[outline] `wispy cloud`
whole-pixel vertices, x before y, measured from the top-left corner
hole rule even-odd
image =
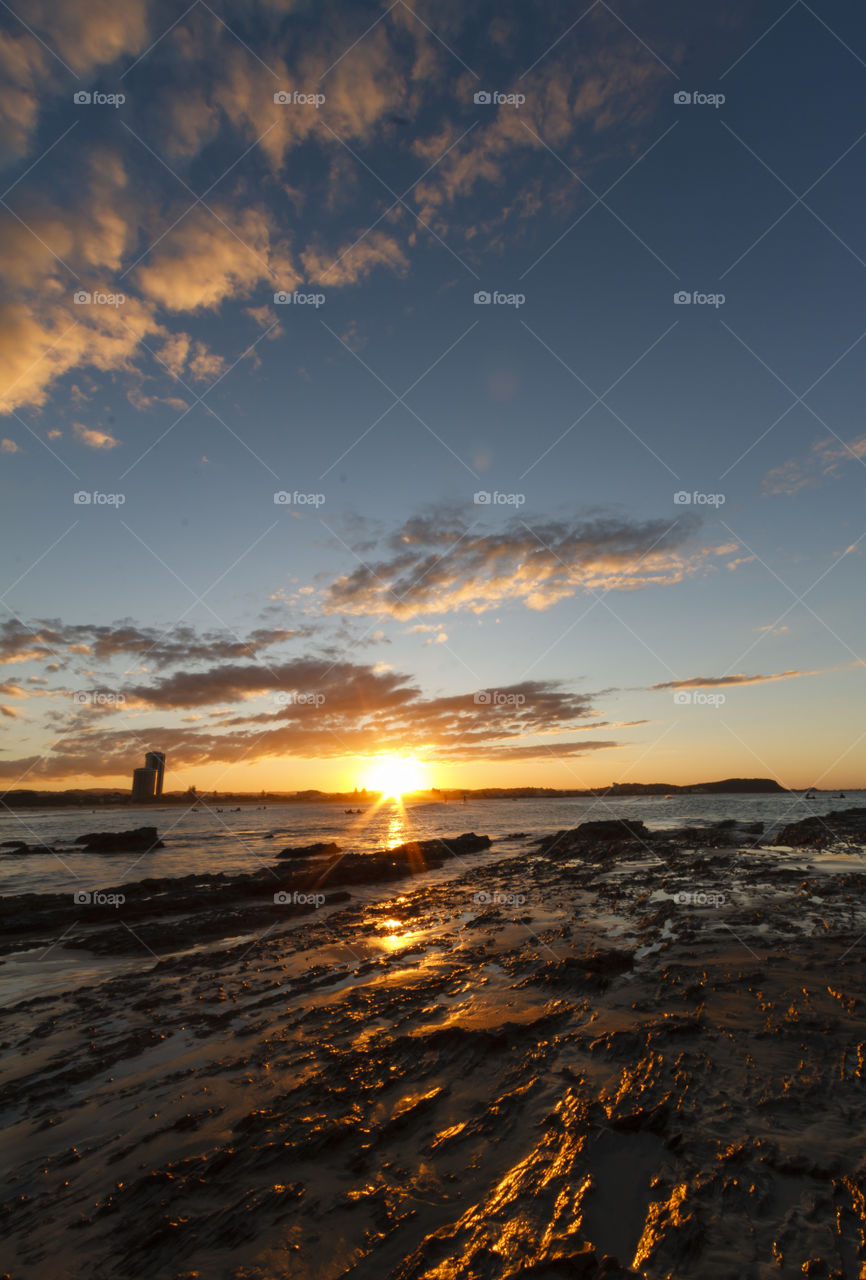
[[[866,458],[866,434],[844,442],[833,436],[813,443],[811,453],[803,457],[791,459],[768,472],[763,480],[764,493],[794,495],[804,488],[817,485],[822,479],[836,477],[845,464],[861,462]]]
[[[742,686],[781,681],[820,674],[819,670],[801,670],[794,669],[776,673],[748,675],[740,673],[714,677],[699,676],[686,679],[663,682],[649,686],[653,690],[662,690],[719,687]]]
[[[324,610],[407,618],[430,613],[442,614],[464,610],[479,614],[507,603],[520,603],[534,610],[543,610],[568,597],[585,592],[636,590],[654,585],[670,586],[707,569],[714,556],[729,554],[730,547],[686,550],[700,522],[695,519],[633,521],[612,515],[569,521],[548,519],[529,523],[517,518],[493,532],[480,529],[450,508],[408,520],[387,540],[385,556],[360,565],[331,584],[325,593]]]

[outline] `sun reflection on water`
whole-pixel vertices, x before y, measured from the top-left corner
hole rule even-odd
[[[387,848],[395,847],[406,842],[407,838],[406,812],[402,805],[395,805],[389,819],[386,837],[386,844]]]

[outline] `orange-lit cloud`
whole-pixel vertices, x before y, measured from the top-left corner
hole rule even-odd
[[[863,466],[866,459],[866,435],[845,442],[835,437],[823,439],[814,443],[810,454],[802,458],[792,459],[769,471],[763,480],[764,493],[793,495],[806,487],[816,486],[822,478],[835,477],[844,465],[858,462]]]
[[[488,532],[445,510],[407,521],[389,540],[388,557],[362,564],[333,583],[325,593],[324,610],[357,614],[389,614],[399,618],[464,610],[480,613],[509,602],[521,603],[534,610],[543,610],[580,592],[635,590],[653,585],[672,585],[709,568],[712,556],[729,554],[729,547],[689,551],[684,548],[696,529],[695,519],[638,522],[613,517],[567,522],[554,519],[532,524],[518,518],[494,532]]]
[[[650,686],[652,690],[661,690],[718,687],[741,686],[773,682],[820,674],[818,671],[788,670],[780,673],[748,675],[742,674],[734,674],[717,677],[695,677],[687,679],[664,682]]]
[[[120,442],[109,433],[95,428],[89,428],[80,423],[73,423],[73,433],[76,439],[83,444],[90,448],[102,450],[109,450],[117,447]]]

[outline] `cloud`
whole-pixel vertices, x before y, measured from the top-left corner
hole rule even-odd
[[[489,108],[489,118],[451,151],[412,192],[425,222],[434,221],[443,232],[447,224],[436,219],[445,207],[473,195],[479,186],[524,188],[523,161],[545,154],[550,163],[552,178],[568,203],[584,196],[585,188],[558,165],[554,154],[585,180],[594,166],[601,140],[609,146],[607,135],[615,134],[620,144],[634,138],[651,115],[668,73],[624,31],[608,30],[586,40],[577,51],[569,44],[558,49],[524,79],[497,87],[503,93],[522,93],[526,100],[520,107]],[[415,153],[432,166],[455,141],[463,130],[449,122],[414,142]],[[458,93],[469,101],[478,85],[467,76],[461,81]],[[513,212],[530,212],[516,202]]]
[[[132,680],[117,682],[107,664],[118,655],[138,650],[152,635],[132,622],[107,628],[59,623],[27,629],[11,622],[0,633],[7,661],[63,649],[67,656],[74,649],[87,668],[87,688],[122,692],[125,700],[108,708],[69,701],[69,690],[38,689],[24,695],[53,699],[50,730],[63,739],[32,771],[40,779],[77,775],[112,776],[130,771],[141,755],[141,714],[148,713],[148,736],[169,753],[173,769],[198,763],[247,761],[276,757],[329,758],[404,750],[443,760],[530,758],[581,754],[618,745],[613,741],[586,737],[602,725],[590,694],[573,692],[558,681],[528,680],[491,690],[472,689],[456,694],[427,696],[411,676],[383,665],[332,660],[318,655],[251,661],[222,636],[222,661],[204,636],[176,635],[163,641],[165,656],[175,660],[184,649],[187,659],[179,669],[151,675],[140,669]],[[285,639],[285,634],[261,631],[248,639],[264,649]],[[10,778],[33,763],[23,757],[0,766],[0,776]],[[9,696],[22,696],[14,681],[5,687]],[[193,654],[203,660],[198,670],[192,664]]]
[[[3,140],[0,152],[0,164],[5,164],[25,154],[28,150],[38,122],[40,106],[40,88],[47,74],[48,54],[31,38],[25,35],[0,33],[0,136]]]
[[[650,690],[660,690],[740,686],[779,681],[820,674],[820,672],[794,669],[778,673],[752,675],[734,674],[717,677],[694,677],[689,679],[664,682],[650,686]]]
[[[209,350],[203,342],[192,339],[190,335],[184,332],[178,332],[170,336],[155,353],[160,362],[178,379],[182,379],[185,374],[195,380],[213,380],[224,370],[225,362],[219,355]]]
[[[109,433],[93,428],[89,428],[80,423],[73,423],[73,433],[79,441],[88,447],[100,450],[109,450],[118,446],[120,442]]]
[[[241,659],[253,657],[268,649],[305,635],[308,631],[273,628],[256,628],[244,638],[225,632],[197,632],[193,627],[177,624],[164,631],[156,627],[141,627],[127,619],[106,625],[89,624],[79,625],[65,624],[57,620],[37,620],[27,624],[14,618],[0,624],[0,665],[55,657],[68,658],[76,654],[107,662],[117,657],[135,656],[160,668],[186,662]]]
[[[844,464],[866,460],[866,435],[845,442],[835,437],[831,437],[815,442],[812,446],[811,453],[803,458],[791,459],[768,472],[764,479],[763,490],[765,494],[783,494],[792,496],[804,488],[816,486],[822,478],[837,477]]]
[[[199,206],[182,220],[134,273],[136,283],[145,297],[171,312],[215,309],[229,296],[246,297],[260,281],[267,280],[275,287],[294,288],[299,279],[291,264],[285,246],[272,242],[275,231],[271,216],[264,208],[251,207],[234,211],[226,203],[214,204],[214,213]]]
[[[147,0],[125,0],[121,7],[112,0],[65,0],[60,6],[51,0],[31,0],[26,9],[27,23],[33,34],[23,29],[0,34],[0,136],[3,140],[0,150],[0,165],[27,154],[34,139],[42,106],[50,101],[55,84],[64,83],[65,77],[57,77],[58,65],[52,51],[81,75],[114,61],[126,53],[139,51],[147,37]],[[37,38],[40,32],[46,43],[41,44]]]
[[[730,549],[707,548],[689,553],[684,547],[698,526],[696,518],[638,521],[611,516],[569,521],[548,519],[531,525],[518,518],[490,533],[476,523],[472,525],[453,508],[443,508],[407,521],[388,539],[386,556],[359,566],[332,583],[325,592],[324,611],[412,618],[418,615],[466,610],[479,614],[506,603],[521,603],[534,610],[545,610],[559,601],[584,592],[636,590],[654,585],[672,585],[708,568],[712,557]]]
[[[350,242],[332,252],[319,248],[310,247],[300,254],[308,282],[325,286],[337,287],[355,283],[369,274],[378,267],[384,267],[399,275],[405,275],[410,265],[402,249],[394,237],[380,231],[375,231],[356,244]]]
[[[53,48],[79,73],[85,73],[100,65],[107,65],[129,52],[136,52],[142,48],[148,35],[148,0],[125,0],[121,7],[113,0],[66,0],[59,6],[52,0],[31,0],[27,7],[28,24],[44,35]]]
[[[3,437],[5,438],[0,439],[0,452],[8,454],[14,454],[20,452],[20,448],[13,440]]]

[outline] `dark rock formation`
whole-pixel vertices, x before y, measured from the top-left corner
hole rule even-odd
[[[74,944],[93,951],[129,952],[143,942],[156,951],[171,944],[189,945],[200,938],[240,934],[312,909],[308,898],[339,887],[390,881],[438,867],[451,858],[488,849],[491,838],[468,833],[454,838],[418,841],[371,853],[340,853],[336,844],[319,845],[322,852],[275,863],[254,872],[231,875],[222,873],[152,878],[108,888],[85,905],[74,900],[74,894],[25,894],[0,898],[0,955],[21,948],[23,936],[44,935],[47,946],[52,932],[75,924]],[[135,927],[135,934],[120,926],[106,934],[98,929],[120,919]],[[274,900],[277,893],[286,894],[292,901],[279,903]],[[345,898],[327,893],[326,902],[341,901]],[[100,840],[117,839],[109,833],[100,833]],[[156,836],[156,828],[142,828],[152,836]],[[121,907],[114,905],[119,894]]]
[[[811,817],[782,827],[773,839],[772,844],[795,847],[808,846],[813,847],[830,846],[841,841],[861,844],[866,842],[866,808],[849,808],[841,811],[832,811],[824,815]]]
[[[309,857],[326,855],[335,856],[341,852],[341,847],[333,842],[318,842],[305,846],[284,848],[276,856],[281,859]]]
[[[117,852],[147,852],[164,847],[163,841],[159,840],[156,827],[142,827],[124,832],[103,832],[86,834],[77,838],[73,843],[83,845],[86,852],[106,853]]]

